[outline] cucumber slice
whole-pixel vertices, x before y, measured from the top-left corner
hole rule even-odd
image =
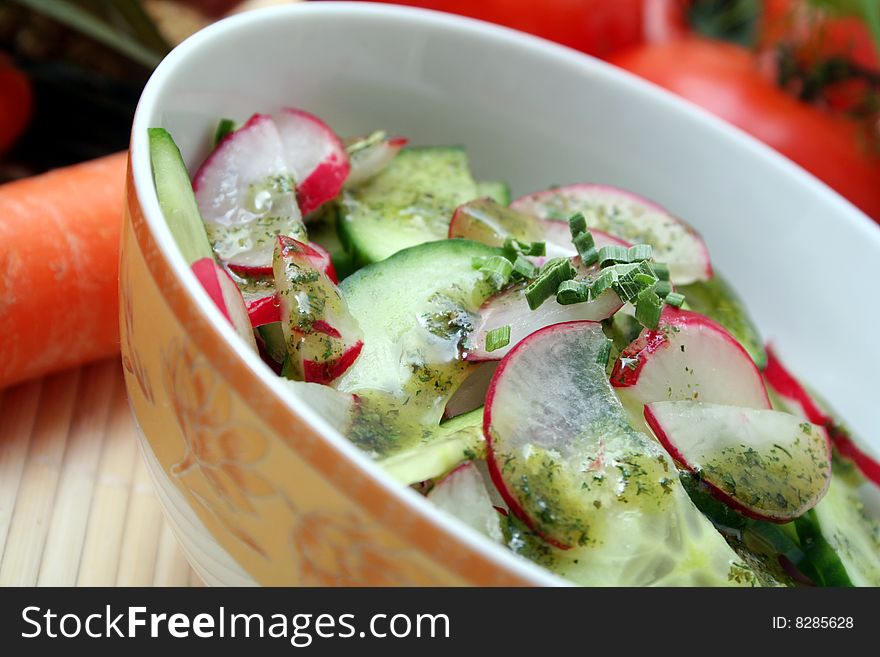
[[[338,224],[339,208],[335,202],[328,202],[319,210],[314,219],[309,218],[307,225],[309,241],[319,244],[329,253],[339,281],[344,279],[356,270],[354,259],[350,253],[346,250],[339,236],[337,228]]]
[[[187,263],[191,264],[203,258],[214,258],[214,253],[206,234],[205,229],[191,185],[189,175],[178,148],[168,132],[161,128],[149,128],[148,133],[152,167],[158,200],[172,235]]]
[[[417,446],[383,460],[379,463],[392,477],[403,484],[408,485],[436,478],[446,473],[464,461],[485,457],[485,445],[482,433],[483,411],[482,407],[443,423]]]
[[[816,522],[821,536],[836,552],[852,584],[856,586],[880,586],[880,524],[868,515],[856,487],[835,469],[835,473],[825,496],[814,509],[812,515]],[[798,527],[799,533],[803,532],[803,527]]]
[[[501,205],[506,206],[510,204],[511,200],[511,191],[509,185],[502,181],[480,181],[476,183],[477,185],[477,197],[489,197]]]
[[[676,287],[676,291],[685,295],[686,306],[690,309],[707,316],[725,327],[747,351],[759,369],[763,369],[767,361],[767,356],[760,333],[749,315],[744,303],[725,279],[715,272],[713,279]]]
[[[403,149],[387,167],[367,182],[354,189],[342,192],[339,233],[343,243],[354,256],[357,264],[368,264],[380,261],[401,250],[422,243],[446,238],[451,217],[456,207],[477,196],[477,187],[469,171],[467,156],[463,149],[444,147]]]
[[[449,399],[475,365],[459,360],[459,344],[473,324],[473,314],[493,289],[481,273],[472,267],[473,258],[499,254],[498,250],[478,243],[462,240],[443,240],[409,248],[380,263],[363,268],[342,282],[341,289],[351,312],[363,332],[364,347],[357,361],[336,384],[339,389],[365,397],[365,413],[373,419],[361,423],[362,430],[351,438],[379,459],[418,445],[423,430],[437,427]]]

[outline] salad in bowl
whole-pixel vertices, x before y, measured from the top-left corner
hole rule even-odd
[[[239,336],[285,384],[395,479],[499,545],[579,585],[880,586],[880,525],[860,496],[880,483],[880,466],[826,404],[794,377],[759,333],[744,302],[714,266],[704,239],[688,223],[634,191],[588,181],[530,193],[514,200],[505,182],[474,179],[465,147],[443,145],[415,147],[383,130],[343,140],[319,116],[287,106],[241,120],[220,119],[213,149],[196,171],[188,171],[169,131],[149,129],[150,152],[157,195],[169,228],[193,273]]]

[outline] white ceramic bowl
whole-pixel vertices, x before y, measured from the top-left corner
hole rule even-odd
[[[413,538],[411,517],[432,528],[440,540],[494,565],[498,581],[549,583],[555,581],[437,513],[410,491],[399,488],[296,399],[287,399],[267,368],[238,344],[226,326],[206,330],[204,322],[223,324],[175,250],[153,192],[146,136],[147,127],[162,126],[171,131],[192,171],[206,154],[218,116],[243,117],[292,104],[320,115],[342,135],[360,134],[382,126],[419,144],[463,144],[468,148],[478,178],[508,180],[516,195],[570,182],[595,181],[627,188],[658,201],[702,232],[715,265],[744,297],[766,339],[774,340],[782,357],[839,410],[854,429],[880,447],[880,409],[875,367],[880,366],[880,306],[875,302],[880,284],[880,231],[866,216],[803,170],[743,133],[663,91],[599,61],[539,39],[472,20],[399,7],[352,3],[310,3],[253,12],[219,22],[182,43],[158,68],[144,91],[133,126],[129,212],[141,216],[145,227],[124,248],[124,259],[137,249],[147,263],[163,258],[195,312],[194,346],[201,349],[200,334],[213,330],[264,394],[285,405],[292,420],[315,434],[302,448],[290,440],[286,442],[307,464],[315,442],[339,455],[337,479],[331,481],[358,513],[363,502],[347,480],[356,472],[392,512],[369,511],[384,532],[400,531],[403,548],[457,576],[429,581],[486,582],[469,570],[444,562],[444,555]],[[196,505],[186,482],[174,476],[173,446],[153,427],[158,421],[133,403],[149,444],[160,458],[154,470],[159,486],[175,485],[203,522],[178,527],[181,533],[212,540],[257,581],[272,582],[230,537],[228,517],[214,523],[211,509]],[[277,583],[316,582],[294,575],[279,578]],[[234,385],[228,372],[220,371],[221,385]],[[260,517],[249,527],[260,534]],[[253,407],[240,387],[237,396]],[[183,310],[176,315],[186,331]],[[129,292],[129,305],[141,294]],[[137,393],[134,373],[128,384]]]

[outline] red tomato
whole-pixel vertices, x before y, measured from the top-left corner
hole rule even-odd
[[[864,20],[857,17],[830,17],[811,7],[803,0],[765,0],[760,37],[760,47],[767,49],[782,43],[795,46],[801,56],[814,60],[822,58],[844,57],[864,68],[871,70],[880,70],[880,55]]]
[[[665,38],[683,29],[684,22],[678,0],[544,0],[540,2],[533,0],[394,0],[399,4],[428,8],[472,17],[507,26],[546,38],[599,57],[605,57],[618,50],[643,43],[647,36]]]
[[[32,110],[32,92],[30,84],[25,75],[15,68],[0,54],[0,153],[2,153],[14,143],[26,126]]]
[[[824,181],[880,223],[880,155],[872,150],[860,124],[845,117],[835,116],[796,100],[762,77],[750,52],[732,44],[690,38],[670,43],[645,46],[612,57],[612,62],[674,92],[725,119],[773,147]]]

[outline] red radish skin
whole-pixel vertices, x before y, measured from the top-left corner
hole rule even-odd
[[[280,321],[280,307],[276,295],[269,295],[249,300],[246,304],[253,329],[263,325]]]
[[[339,137],[321,119],[306,111],[294,108],[285,108],[273,117],[278,128],[285,151],[286,160],[297,181],[297,199],[303,216],[310,215],[322,205],[338,195],[350,171],[350,164],[344,145]]]
[[[307,254],[314,262],[316,267],[323,271],[331,280],[334,284],[338,284],[338,277],[330,255],[326,250],[317,243],[308,243],[309,250]],[[251,277],[271,277],[273,274],[273,269],[271,265],[263,266],[254,266],[231,263],[228,266],[230,270],[239,275]]]
[[[867,479],[880,487],[880,463],[857,446],[846,430],[838,426],[832,417],[823,411],[808,392],[783,364],[772,345],[766,345],[767,362],[764,372],[764,376],[771,388],[788,402],[793,404],[800,410],[800,414],[810,422],[824,427],[831,443],[841,455],[852,461]]]
[[[753,391],[749,396],[753,408],[771,409],[771,405],[759,371],[746,351],[734,337],[719,324],[701,314],[666,306],[661,314],[660,327],[656,330],[643,330],[639,337],[623,351],[614,366],[610,379],[613,386],[619,389],[631,388],[638,385],[644,368],[652,361],[652,357],[662,352],[670,346],[670,336],[674,336],[682,330],[695,329],[705,331],[721,344],[727,346],[731,354],[741,356],[742,375],[750,378],[748,387]],[[705,401],[738,405],[749,405],[738,400],[729,400],[699,399]],[[643,402],[662,401],[664,399],[648,399]]]
[[[334,361],[324,362],[318,362],[307,360],[303,362],[304,381],[309,382],[323,384],[329,384],[347,371],[356,360],[362,351],[363,345],[363,341],[359,341],[350,348],[338,359]]]
[[[357,153],[350,156],[350,170],[348,178],[345,182],[345,187],[355,187],[372,178],[380,172],[394,159],[401,149],[407,145],[408,138],[397,136],[376,143]]]
[[[738,500],[716,485],[708,479],[702,478],[701,480],[715,497],[731,508],[749,518],[783,524],[790,522],[810,509],[805,509],[792,516],[776,517],[758,512]],[[674,460],[690,472],[699,474],[699,468],[695,468],[664,429],[661,422],[650,405],[645,405],[644,416],[647,424],[664,448]],[[829,466],[829,472],[824,489],[819,497],[820,500],[830,483],[830,469],[831,453],[829,444],[827,455]]]
[[[362,333],[339,289],[323,269],[327,261],[314,247],[285,236],[278,236],[274,256],[274,274],[282,326],[288,353],[307,382],[327,384],[343,374],[357,359],[363,347]]]
[[[192,263],[191,269],[211,299],[248,346],[257,352],[257,346],[248,317],[248,310],[237,286],[227,272],[212,258],[206,257]]]
[[[708,248],[700,235],[690,226],[670,213],[659,204],[629,191],[608,185],[592,183],[578,183],[544,190],[521,197],[510,204],[510,208],[544,219],[555,218],[548,216],[548,206],[554,206],[553,198],[568,197],[576,199],[583,199],[582,203],[619,200],[655,213],[671,225],[676,225],[682,231],[676,241],[680,242],[685,235],[692,250],[690,257],[692,263],[686,263],[686,269],[679,270],[677,263],[664,256],[662,245],[652,244],[659,253],[658,260],[665,261],[679,275],[673,277],[675,282],[682,284],[711,279],[713,274]],[[618,237],[632,241],[631,236],[618,235]]]

